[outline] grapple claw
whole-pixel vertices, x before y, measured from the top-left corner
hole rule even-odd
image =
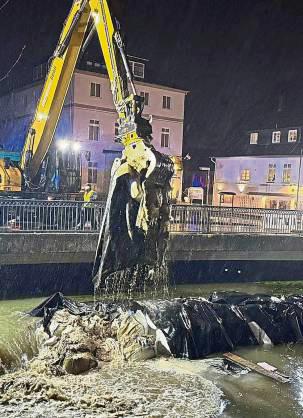
[[[168,240],[169,202],[170,181],[173,174],[173,162],[169,157],[158,152],[150,145],[144,144],[145,150],[153,158],[145,166],[138,156],[134,163],[133,158],[122,158],[114,163],[104,217],[102,223],[93,271],[93,281],[96,289],[105,287],[107,278],[114,273],[126,271],[131,277],[131,269],[135,269],[139,266],[146,266],[141,272],[148,272],[151,266],[162,263]]]

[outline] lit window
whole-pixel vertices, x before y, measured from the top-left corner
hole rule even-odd
[[[143,99],[143,102],[145,106],[148,106],[149,104],[149,93],[147,92],[141,92],[140,95]]]
[[[170,129],[168,128],[162,128],[161,135],[161,147],[169,147],[169,143]]]
[[[241,177],[240,175],[241,181],[249,181],[250,179],[250,170],[248,169],[245,169],[241,170]]]
[[[98,165],[96,162],[93,162],[89,161],[88,164],[88,183],[92,184],[96,184],[97,183]]]
[[[290,201],[285,201],[281,200],[280,202],[279,200],[279,204],[278,208],[284,210],[289,210],[290,208]]]
[[[94,65],[94,67],[99,68],[101,68],[101,64],[97,62],[95,62]]]
[[[276,164],[269,164],[268,171],[268,176],[267,181],[270,182],[275,182],[276,174]]]
[[[295,142],[297,141],[297,137],[298,133],[297,129],[292,129],[294,130],[289,130],[288,133],[288,142]]]
[[[167,96],[163,96],[163,103],[162,105],[163,109],[171,109],[171,97]]]
[[[277,209],[278,204],[277,200],[270,200],[269,205],[270,209]]]
[[[142,78],[143,80],[144,76],[145,68],[145,64],[133,61],[129,61],[130,67],[132,72],[134,76],[138,78]]]
[[[274,131],[272,134],[272,143],[280,143],[281,135],[281,131]]]
[[[284,164],[282,176],[282,179],[283,183],[290,183],[291,181],[291,164]]]
[[[88,61],[86,62],[87,66],[92,66],[93,65],[92,61]]]
[[[250,144],[257,144],[258,142],[258,133],[256,132],[252,132],[254,133],[250,133]]]
[[[100,137],[100,125],[99,121],[95,120],[90,120],[89,127],[89,140],[95,141],[99,141]]]
[[[99,97],[100,99],[101,95],[101,85],[97,83],[91,83],[90,92],[90,96],[95,97]]]

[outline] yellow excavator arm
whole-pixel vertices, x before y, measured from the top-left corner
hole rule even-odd
[[[32,122],[28,131],[21,157],[21,168],[24,174],[26,184],[29,186],[37,174],[51,144],[78,58],[89,27],[91,31],[96,30],[108,73],[113,99],[119,117],[119,134],[118,138],[126,147],[135,142],[142,142],[140,135],[148,141],[151,134],[151,128],[148,121],[141,117],[142,111],[141,98],[137,96],[128,65],[122,38],[113,20],[106,0],[75,0],[67,18],[56,49],[50,60],[49,70]],[[143,146],[138,145],[138,150],[141,155],[141,162],[146,159],[142,154]],[[130,85],[132,92],[128,94]]]
[[[169,217],[168,196],[173,169],[173,163],[170,158],[156,151],[151,144],[152,130],[149,120],[142,117],[143,107],[142,98],[136,94],[132,74],[129,68],[122,37],[117,23],[112,17],[107,0],[75,0],[67,18],[56,49],[51,59],[48,73],[34,117],[28,132],[22,154],[21,165],[26,185],[31,188],[51,144],[65,99],[81,49],[88,43],[94,31],[96,30],[108,73],[114,104],[117,111],[119,125],[117,139],[124,147],[121,159],[117,159],[113,166],[105,213],[103,218],[94,268],[94,281],[97,287],[104,285],[103,280],[114,272],[135,267],[137,265],[149,265],[162,262],[168,236],[167,225]]]

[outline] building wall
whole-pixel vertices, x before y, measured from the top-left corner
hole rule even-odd
[[[300,156],[246,156],[244,157],[233,157],[217,158],[216,163],[213,194],[213,205],[220,205],[220,193],[221,195],[221,206],[230,206],[233,199],[233,205],[243,207],[278,208],[297,209],[295,208],[303,209],[303,165],[301,160],[301,170],[300,167]],[[249,179],[245,180],[245,174],[244,170],[249,170]],[[234,198],[230,195],[223,193],[235,193]],[[273,179],[273,171],[268,172],[274,168],[275,172]],[[285,173],[285,169],[289,170],[288,175]],[[298,196],[298,206],[297,203],[297,191],[299,191]]]
[[[121,156],[122,146],[114,142],[115,126],[117,115],[113,103],[108,77],[102,74],[98,74],[87,71],[77,70],[74,75],[56,131],[53,146],[58,141],[63,140],[76,141],[80,147],[82,166],[82,186],[88,181],[88,166],[93,164],[97,166],[97,181],[94,187],[99,193],[106,193],[109,181],[110,168],[114,158]],[[153,145],[160,151],[171,156],[182,156],[185,91],[154,85],[140,81],[136,83],[138,94],[142,92],[149,93],[149,102],[144,111],[144,116],[152,115],[153,137]],[[27,130],[33,115],[37,101],[40,95],[42,84],[37,83],[0,98],[0,142],[6,149],[21,151]],[[176,170],[173,181],[174,188],[173,195],[176,199],[181,199],[182,193],[182,170]],[[99,121],[100,131],[100,137],[98,141],[89,140],[89,126],[91,120]],[[162,128],[169,129],[169,147],[161,147],[161,134]],[[91,97],[91,83],[100,84],[100,97]],[[162,109],[163,96],[169,96],[171,101],[171,109]]]

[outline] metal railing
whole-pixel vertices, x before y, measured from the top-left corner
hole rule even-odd
[[[265,209],[249,208],[201,206],[177,205],[172,207],[170,228],[170,232],[189,233],[222,234],[257,234],[261,235],[276,234],[303,234],[303,211]]]
[[[31,200],[0,200],[0,232],[18,232],[16,231],[29,232],[49,232],[54,231],[69,232],[73,231],[78,232],[82,231],[89,232],[95,232],[99,230],[101,221],[104,213],[105,203],[101,202],[90,203],[71,201],[53,201]]]
[[[226,234],[303,234],[303,211],[278,210],[266,209],[221,207],[190,205],[172,205],[171,210],[170,232],[175,233]],[[94,202],[87,205],[83,202],[69,201],[53,201],[0,199],[0,232],[98,232],[100,227],[105,208],[105,202]]]

